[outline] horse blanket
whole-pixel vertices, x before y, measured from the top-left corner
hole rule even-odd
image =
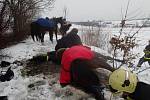
[[[51,19],[40,18],[36,21],[34,22],[36,23],[43,27],[52,28],[56,26],[56,22]]]

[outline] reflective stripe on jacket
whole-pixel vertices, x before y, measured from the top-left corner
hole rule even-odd
[[[70,48],[65,51],[64,52],[62,58],[61,64],[62,66],[61,65],[62,69],[61,67],[60,79],[60,83],[70,83],[71,78],[70,75],[70,66],[73,60],[77,59],[81,59],[79,58],[84,59],[89,59],[89,60],[93,58],[94,56],[94,54],[91,50],[84,46],[80,45],[76,46],[74,46]]]
[[[146,57],[144,59],[146,60],[150,60],[150,58]]]

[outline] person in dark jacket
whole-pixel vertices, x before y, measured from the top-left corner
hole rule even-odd
[[[56,51],[61,48],[70,48],[71,46],[78,45],[82,45],[82,43],[81,39],[78,35],[77,32],[78,34],[78,29],[77,28],[73,28],[72,30],[60,39],[58,40],[56,45],[55,48]]]
[[[137,67],[141,67],[141,66],[144,62],[148,61],[148,62],[150,66],[150,41],[149,39],[149,44],[147,45],[143,51],[144,51],[145,55],[141,58],[140,59],[138,63]]]
[[[123,92],[122,97],[126,100],[149,100],[150,98],[150,94],[149,96],[150,90],[150,84],[149,84],[139,81],[137,75],[132,72],[131,71],[120,68],[116,70],[110,74],[109,81],[109,86],[112,93],[115,94],[122,92]]]
[[[72,30],[60,39],[58,40],[56,46],[55,47],[55,51],[49,52],[48,51],[49,60],[50,60],[55,63],[58,64],[60,64],[61,60],[60,62],[60,59],[57,58],[56,55],[57,50],[64,48],[69,48],[76,45],[82,45],[82,42],[80,38],[77,33],[78,33],[78,29],[74,28]]]

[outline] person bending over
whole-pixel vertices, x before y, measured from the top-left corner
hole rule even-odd
[[[122,69],[120,68],[116,70],[110,74],[109,81],[109,86],[112,93],[116,94],[122,92],[123,92],[122,97],[126,100],[150,100],[150,84],[144,83],[146,82],[139,81],[137,75],[128,70]]]

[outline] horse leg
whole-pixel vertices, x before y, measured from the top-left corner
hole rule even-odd
[[[36,33],[35,37],[36,35],[36,40],[39,41],[41,41],[41,34],[39,30],[38,29]]]
[[[36,29],[35,34],[36,32],[35,36],[37,41],[40,41],[41,39],[41,26],[37,24],[36,25]]]
[[[30,26],[30,30],[31,36],[33,40],[34,41],[35,41],[34,37],[35,33],[35,27],[36,27],[34,22],[32,22]]]
[[[45,32],[41,33],[41,41],[43,44],[44,40],[44,37],[45,33],[43,33]]]
[[[57,41],[58,40],[57,37],[57,28],[53,31],[55,32],[56,40]]]
[[[39,41],[39,38],[37,34],[36,36],[36,40]]]
[[[33,40],[34,41],[35,41],[34,36],[33,32],[32,34],[31,32],[31,36]]]
[[[37,36],[39,37],[39,41],[42,42],[42,33],[41,33]]]
[[[49,31],[49,37],[51,42],[53,43],[53,31],[51,31],[53,30]]]

